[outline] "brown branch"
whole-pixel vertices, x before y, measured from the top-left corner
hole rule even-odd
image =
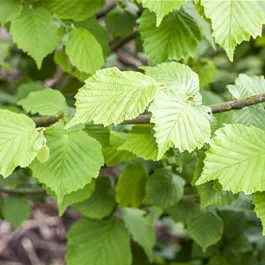
[[[184,202],[200,202],[200,195],[198,194],[194,194],[190,195],[184,195],[182,199],[180,199]]]
[[[264,102],[265,102],[265,93],[261,94],[260,94],[252,96],[248,98],[239,100],[235,100],[219,104],[210,105],[211,111],[212,109],[212,113],[217,113],[224,112],[237,109],[241,109],[248,106],[258,104]]]
[[[37,127],[46,126],[48,126],[53,124],[57,122],[61,117],[54,117],[48,116],[45,116],[41,117],[32,117],[32,119],[35,123]]]
[[[105,8],[101,10],[96,13],[96,18],[98,19],[103,17],[107,15],[107,13],[109,13],[116,5],[114,2],[113,3],[107,4]]]
[[[37,188],[19,188],[15,189],[0,187],[0,193],[12,194],[17,195],[45,195],[46,193],[46,191],[40,188],[36,189]]]
[[[143,115],[139,115],[136,119],[129,120],[125,120],[122,124],[145,124],[150,123],[150,120],[151,114],[141,114]]]
[[[212,111],[212,113],[217,113],[229,111],[239,109],[241,109],[245,107],[265,102],[265,93],[261,94],[259,94],[245,99],[229,101],[224,103],[219,104],[209,105]],[[58,121],[61,117],[34,117],[33,120],[39,128],[39,126],[48,126]],[[142,114],[144,115],[140,115],[136,118],[131,120],[126,120],[121,124],[146,124],[150,123],[151,114]]]
[[[259,94],[245,99],[229,101],[224,103],[219,104],[209,105],[212,111],[212,113],[217,113],[229,111],[239,109],[241,109],[248,106],[258,104],[264,102],[265,102],[265,93],[261,94]],[[146,115],[141,115],[136,118],[132,120],[127,121],[127,120],[122,123],[125,124],[143,124],[150,123],[151,114],[144,114]]]
[[[110,45],[110,49],[112,52],[116,51],[127,43],[132,40],[137,36],[138,32],[136,29],[135,31],[134,31],[126,36],[120,38],[116,40],[111,44]]]

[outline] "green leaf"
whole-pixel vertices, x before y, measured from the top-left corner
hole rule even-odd
[[[219,254],[216,255],[211,257],[209,261],[210,262],[206,264],[208,265],[231,265],[231,263],[229,263],[223,255]]]
[[[80,89],[76,96],[76,113],[73,119],[68,124],[66,128],[82,123],[87,123],[93,120],[97,124],[102,124],[105,126],[112,124],[116,125],[127,119],[131,119],[135,118],[144,111],[147,106],[153,99],[158,88],[158,87],[153,79],[140,73],[129,71],[121,72],[118,68],[114,67],[97,71],[95,75],[86,80],[86,84]]]
[[[62,1],[60,0],[42,0],[37,3],[37,6],[42,6],[48,9],[53,13],[55,13],[62,19],[71,19],[76,21],[80,21],[85,20],[90,17],[94,15],[97,11],[103,8],[105,4],[105,0],[67,0]]]
[[[118,6],[110,11],[107,15],[106,18],[106,26],[109,31],[116,37],[117,36],[121,36],[131,33],[135,25],[135,22],[137,17],[130,13],[129,11],[125,10]]]
[[[210,17],[212,23],[213,35],[217,43],[224,48],[230,60],[233,61],[233,56],[236,45],[244,41],[249,40],[251,35],[254,38],[261,36],[262,32],[262,26],[265,21],[264,17],[262,12],[254,1],[240,1],[230,0],[222,1],[202,0],[201,3],[203,5],[205,14],[209,19]]]
[[[39,147],[42,145],[43,138],[39,132],[35,130],[35,124],[30,118],[25,115],[21,114],[17,114],[7,110],[0,110],[0,174],[7,178],[17,166],[23,167],[27,167],[37,155]]]
[[[221,239],[224,227],[224,224],[222,220],[215,212],[209,211],[200,211],[193,215],[188,219],[187,226],[187,231],[190,237],[198,244],[202,247],[203,251],[204,253],[208,247],[215,244]]]
[[[200,30],[193,18],[184,11],[175,11],[165,17],[159,27],[156,27],[156,18],[155,14],[150,12],[147,10],[143,12],[140,28],[140,32],[144,43],[143,43],[145,51],[149,57],[157,63],[163,62],[169,59],[172,60],[178,60],[187,58],[191,56],[193,57],[195,54],[197,46],[201,39],[201,35]]]
[[[228,191],[223,191],[221,185],[217,182],[209,182],[211,183],[206,183],[197,187],[199,195],[200,195],[200,209],[204,209],[210,206],[224,206],[230,204],[235,199],[232,193]]]
[[[261,221],[263,229],[262,235],[265,236],[265,192],[258,192],[254,194],[254,198],[253,203],[255,206],[254,211],[255,211],[257,216]]]
[[[128,139],[128,135],[127,133],[117,132],[111,131],[110,140],[110,145],[103,148],[103,153],[105,161],[105,164],[109,166],[113,166],[121,162],[124,162],[129,161],[135,158],[135,155],[130,152],[126,150],[119,150],[119,147]]]
[[[216,136],[212,141],[210,149],[206,153],[206,157],[204,161],[205,166],[201,176],[196,184],[199,185],[211,180],[218,180],[225,190],[229,190],[235,193],[242,191],[247,194],[251,194],[257,191],[261,191],[265,190],[263,163],[265,156],[265,145],[263,140],[265,136],[265,132],[262,130],[255,127],[248,127],[244,125],[232,124],[219,129],[215,132]]]
[[[83,28],[74,28],[71,32],[68,40],[66,44],[66,48],[65,50],[72,64],[78,68],[81,71],[85,73],[93,74],[104,65],[104,59],[102,47],[100,45],[94,35],[87,30]]]
[[[203,7],[197,3],[201,1],[199,0],[197,1],[191,2],[191,1],[186,3],[183,7],[184,11],[185,11],[195,20],[199,27],[203,36],[209,43],[214,50],[216,50],[216,46],[212,33],[211,27],[210,20],[205,18],[203,10]]]
[[[87,124],[84,130],[87,134],[93,138],[94,138],[100,142],[103,147],[110,145],[110,132],[109,128],[105,127],[101,125]]]
[[[253,247],[249,239],[249,236],[245,235],[244,234],[244,230],[243,232],[242,230],[240,235],[236,237],[231,239],[231,238],[225,240],[224,248],[224,252],[234,255],[236,255],[240,256],[244,253],[248,252],[253,251]]]
[[[202,149],[197,151],[197,161],[195,170],[193,172],[193,177],[191,183],[194,187],[195,186],[197,181],[201,175],[201,174],[203,170],[204,165],[203,160],[204,160],[206,156],[205,152],[207,149],[206,147],[205,151],[203,147]]]
[[[208,113],[212,111],[209,108],[200,106],[202,101],[201,96],[199,93],[199,80],[197,74],[188,67],[178,63],[173,62],[171,63],[164,63],[155,67],[143,67],[147,75],[151,76],[158,82],[168,86],[167,87],[158,91],[152,104],[149,109],[152,113],[151,122],[155,123],[155,128],[154,126],[156,140],[158,144],[158,159],[161,159],[165,152],[172,147],[177,147],[181,152],[187,150],[190,152],[197,148],[201,148],[205,142],[209,141],[211,133]]]
[[[156,124],[154,128],[156,140],[158,144],[158,159],[160,159],[165,153],[168,150],[172,147],[178,148],[180,152],[187,151],[191,152],[202,147],[204,143],[210,141],[211,132],[209,118],[210,108],[191,104],[189,101],[188,95],[182,91],[178,91],[176,87],[171,87],[159,91],[149,109],[152,113],[151,122]]]
[[[30,112],[33,114],[37,114],[38,113],[41,115],[54,116],[58,116],[66,111],[67,106],[65,98],[60,91],[55,90],[50,88],[46,88],[46,89],[35,92],[31,92],[26,98],[21,100],[16,103],[21,106],[22,106],[25,111]]]
[[[80,71],[75,67],[72,65],[71,64],[68,57],[65,52],[65,48],[63,48],[59,51],[54,53],[54,62],[60,66],[64,72],[68,73],[80,80],[83,81],[89,77],[90,77],[90,75],[86,73]]]
[[[152,260],[152,255],[153,257],[152,251],[154,246],[156,242],[156,236],[154,224],[155,219],[161,214],[161,210],[154,207],[147,210],[153,211],[153,213],[149,214],[146,213],[146,211],[138,209],[127,208],[121,209],[122,216],[130,234],[132,235],[134,240],[141,246],[142,246],[145,251],[146,255],[148,256],[149,260]]]
[[[158,27],[161,23],[164,17],[175,9],[179,9],[187,0],[166,0],[168,1],[160,0],[155,1],[151,0],[139,0],[137,1],[143,4],[143,7],[147,8],[151,11],[155,13],[156,13],[157,20],[156,21],[156,26]]]
[[[246,226],[246,217],[245,212],[244,210],[239,211],[231,210],[224,210],[220,209],[222,210],[218,211],[218,215],[220,216],[224,223],[224,233],[223,231],[224,238],[231,239],[233,239],[238,237],[244,233]],[[252,207],[253,207],[252,203],[250,202]]]
[[[245,193],[239,193],[236,197],[238,198],[235,200],[230,204],[226,206],[219,208],[221,210],[225,210],[239,212],[252,212],[253,208],[252,199],[252,197],[244,194]]]
[[[18,228],[22,223],[30,217],[31,210],[26,198],[25,197],[9,195],[9,196],[5,198],[3,203],[2,212],[4,219],[11,223],[14,227],[14,228]]]
[[[59,205],[58,203],[59,215],[62,216],[67,207],[70,205],[79,203],[85,200],[91,196],[95,189],[95,180],[92,180],[91,183],[87,184],[84,188],[71,193],[64,196],[63,200]]]
[[[64,124],[58,123],[49,128],[45,132],[45,137],[47,140],[47,145],[50,150],[50,159],[45,163],[41,163],[35,159],[30,166],[33,172],[33,176],[37,178],[42,183],[43,183],[55,193],[59,204],[62,203],[63,197],[66,195],[83,188],[92,181],[92,179],[97,177],[100,169],[104,162],[100,144],[95,140],[82,131],[78,131],[67,133],[63,128]]]
[[[7,22],[13,21],[12,20],[19,16],[23,8],[23,7],[20,0],[7,0],[9,1],[4,0],[0,0],[0,7],[1,5],[0,14],[0,22],[3,27]]]
[[[34,92],[39,91],[45,89],[45,88],[41,83],[35,82],[30,81],[30,82],[23,83],[20,85],[19,86],[17,90],[17,99],[20,100],[24,99],[31,93],[29,92]]]
[[[154,174],[150,176],[147,182],[146,189],[146,193],[145,202],[159,207],[165,209],[170,207],[174,205],[180,201],[183,196],[183,192],[185,181],[180,177],[176,175],[169,170],[165,169],[157,169]]]
[[[148,178],[146,170],[140,162],[136,162],[128,165],[125,169],[120,176],[116,189],[117,194],[116,197],[120,207],[126,207],[128,206],[136,208],[139,207],[143,200],[145,196],[145,186]]]
[[[128,138],[125,143],[124,143],[117,149],[120,150],[126,150],[134,154],[138,157],[142,157],[146,160],[152,160],[156,161],[157,160],[158,152],[158,147],[152,132],[153,126],[151,125],[137,125],[133,127],[133,128],[128,134]]]
[[[95,37],[101,46],[103,50],[104,57],[106,58],[109,52],[109,45],[110,37],[105,27],[100,24],[100,21],[97,20],[96,17],[92,17],[82,22],[75,22],[75,24],[77,27],[81,27],[86,29],[95,36]]]
[[[209,85],[215,81],[215,77],[217,72],[217,69],[215,65],[211,60],[212,59],[201,59],[194,63],[193,67],[194,71],[198,74],[200,82],[200,86],[203,87],[209,87]],[[219,95],[211,91],[207,90],[202,90],[201,92],[203,96],[203,103],[206,105],[221,103],[225,100]]]
[[[46,56],[54,50],[55,50],[61,39],[62,33],[53,22],[53,18],[49,11],[43,8],[37,8],[35,9],[24,9],[22,13],[19,17],[12,21],[10,31],[12,35],[14,41],[18,46],[26,52],[35,60],[38,67],[40,70],[44,57]]]
[[[130,249],[130,237],[128,232],[123,223],[118,220],[110,220],[106,221],[100,220],[89,220],[83,219],[73,225],[67,235],[67,251],[66,260],[68,265],[86,265],[90,264],[105,265],[130,265],[132,262],[132,257]]]
[[[132,265],[140,265],[138,264],[145,265],[149,265],[151,264],[148,259],[144,251],[139,244],[135,243],[133,244],[131,244],[131,248],[133,259]]]
[[[175,205],[174,206],[167,209],[166,210],[165,212],[169,214],[176,223],[182,222],[180,223],[186,224],[190,216],[194,215],[195,213],[200,211],[198,204],[193,203],[195,202],[187,201],[181,201]]]
[[[96,182],[96,186],[94,191],[90,197],[86,200],[80,203],[76,204],[75,204],[73,208],[81,213],[86,217],[94,219],[101,219],[111,214],[116,204],[115,196],[115,192],[111,184],[109,179],[106,177],[99,177]]]

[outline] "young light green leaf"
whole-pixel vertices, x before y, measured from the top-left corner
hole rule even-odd
[[[107,220],[109,221],[83,219],[73,225],[67,235],[67,251],[66,260],[68,265],[86,265],[90,264],[105,265],[131,265],[132,261],[132,257],[130,249],[130,237],[128,232],[123,223],[118,220]]]
[[[153,78],[158,82],[166,85],[168,87],[160,90],[157,94],[154,101],[151,105],[149,109],[153,114],[151,120],[155,125],[154,130],[156,131],[155,136],[157,140],[159,152],[158,153],[158,158],[159,160],[169,148],[175,146],[181,151],[188,150],[189,152],[193,151],[196,147],[200,148],[205,142],[209,141],[211,132],[209,120],[208,120],[210,109],[205,107],[201,107],[202,98],[199,92],[199,82],[198,75],[187,66],[174,62],[160,64],[155,67],[142,67],[145,71],[145,73]]]
[[[145,159],[146,160],[152,160],[156,161],[157,160],[158,152],[158,147],[152,132],[153,126],[151,125],[137,125],[133,127],[133,128],[130,132],[129,131],[128,138],[125,143],[124,143],[117,149],[120,150],[127,150],[132,153],[136,155],[137,157],[141,157]]]
[[[259,94],[265,93],[265,80],[263,76],[249,76],[245,74],[240,74],[238,78],[235,81],[235,85],[228,85],[227,87],[229,91],[235,99],[242,99],[250,97]]]
[[[56,48],[60,41],[62,36],[62,33],[56,25],[52,23],[53,18],[49,11],[43,8],[37,8],[35,9],[24,9],[19,17],[12,21],[10,31],[12,35],[14,41],[17,45],[31,56],[36,62],[38,68],[41,68],[43,58],[53,51]]]
[[[265,132],[262,130],[255,127],[248,127],[244,125],[234,124],[229,124],[215,132],[216,136],[211,143],[211,148],[206,153],[206,157],[204,161],[205,165],[201,176],[196,184],[199,185],[211,180],[217,180],[222,184],[223,189],[232,191],[233,193],[237,193],[241,191],[245,192],[247,194],[251,194],[257,191],[261,191],[265,190],[263,163],[265,159],[265,144],[263,140],[265,136]]]
[[[145,66],[140,68],[145,71],[145,74],[153,78],[157,82],[163,84],[167,86],[173,86],[186,93],[188,98],[192,98],[192,100],[196,105],[200,105],[202,101],[202,98],[199,92],[199,77],[195,72],[191,70],[189,66],[175,62],[169,62],[167,63],[163,63],[158,65],[154,67]]]
[[[140,27],[140,31],[143,41],[144,48],[148,56],[157,63],[163,62],[169,59],[174,60],[178,60],[188,58],[186,57],[195,56],[196,48],[201,39],[201,35],[200,30],[195,21],[183,10],[179,11],[175,11],[165,17],[159,27],[156,27],[156,18],[155,14],[145,10],[142,16]],[[156,48],[159,47],[159,50]]]
[[[263,229],[262,235],[265,236],[265,192],[257,192],[254,194],[254,198],[253,203],[255,206],[254,211],[255,211],[257,216],[261,221]]]
[[[125,223],[128,229],[130,234],[132,235],[134,240],[141,246],[142,246],[144,250],[150,261],[152,260],[152,250],[156,242],[156,236],[154,224],[155,219],[161,214],[161,210],[155,207],[152,208],[147,209],[154,212],[153,213],[147,215],[146,211],[138,209],[127,208],[121,209],[122,216]]]
[[[215,212],[209,211],[200,211],[195,214],[190,216],[187,223],[187,231],[189,235],[195,242],[201,246],[204,252],[205,252],[208,247],[215,244],[221,239],[224,227],[224,224],[222,220]]]
[[[156,13],[157,20],[156,21],[156,26],[158,27],[161,23],[164,17],[175,9],[179,9],[187,0],[166,0],[168,1],[160,0],[155,1],[151,0],[139,0],[137,1],[143,4],[143,7],[147,8],[151,11],[155,13]]]
[[[265,130],[265,124],[263,121],[263,119],[265,115],[265,111],[263,106],[261,105],[263,104],[258,104],[260,105],[257,105],[246,107],[238,111],[235,111],[232,116],[232,119],[233,123],[243,124],[247,126],[248,126],[252,125],[264,130]]]
[[[102,48],[93,34],[92,34],[87,30],[83,28],[76,28],[71,31],[69,38],[67,42],[65,51],[69,58],[72,64],[78,68],[82,72],[90,74],[93,74],[104,65],[104,59],[103,52]]]
[[[37,157],[37,158],[39,162],[44,163],[48,161],[50,155],[50,151],[49,148],[45,145],[44,144],[38,152]]]
[[[119,202],[120,207],[128,207],[126,206],[138,208],[139,207],[143,200],[145,196],[145,186],[148,178],[146,170],[140,162],[136,162],[128,165],[125,169],[120,176],[116,189],[117,194],[116,196],[118,204]]]
[[[169,170],[165,169],[157,169],[154,174],[150,176],[147,182],[146,188],[146,192],[145,203],[149,203],[164,209],[168,208],[174,205],[180,201],[183,195],[184,186],[185,182],[182,178],[176,175]]]
[[[17,166],[23,167],[27,167],[37,155],[38,149],[42,144],[43,138],[39,132],[35,130],[35,124],[30,118],[25,115],[21,114],[17,114],[7,110],[0,110],[0,174],[7,178]]]
[[[39,113],[41,115],[54,116],[58,116],[66,111],[67,106],[65,98],[60,91],[55,90],[50,88],[47,88],[42,90],[34,92],[31,92],[26,98],[21,100],[16,103],[21,106],[22,106],[25,111],[30,112],[33,114]]]
[[[135,158],[134,154],[126,150],[119,150],[120,146],[121,146],[126,142],[128,138],[128,134],[127,133],[111,131],[110,134],[110,144],[107,146],[103,148],[103,153],[105,161],[105,164],[109,166],[113,166],[121,162],[124,162],[129,161]]]
[[[62,19],[71,19],[77,21],[82,21],[92,16],[99,10],[104,7],[105,1],[106,0],[81,0],[83,1],[75,0],[63,0],[65,1],[57,0],[42,0],[38,2],[35,5],[44,7],[48,9],[53,13],[55,13]]]
[[[210,140],[211,132],[209,117],[211,112],[210,108],[202,106],[194,105],[188,101],[190,100],[186,93],[182,91],[178,91],[174,86],[159,91],[149,109],[152,113],[151,122],[155,124],[154,128],[156,140],[158,144],[158,160],[165,154],[165,152],[172,147],[178,148],[180,152],[186,151],[192,152],[197,148],[201,148],[204,144]]]
[[[30,217],[30,214],[31,210],[26,198],[25,197],[9,195],[9,196],[4,199],[3,203],[2,212],[4,219],[11,223],[14,227],[15,229],[19,227],[22,223]]]
[[[64,196],[63,201],[59,204],[58,205],[59,215],[62,216],[67,207],[70,205],[79,203],[85,200],[91,196],[95,189],[95,185],[96,181],[92,179],[91,183],[87,184],[84,188],[71,193]]]
[[[249,76],[245,74],[240,74],[238,78],[235,81],[235,85],[228,85],[227,87],[229,91],[235,99],[241,99],[250,97],[255,95],[260,94],[265,92],[265,80],[263,76],[260,77],[256,76]],[[258,105],[255,105],[246,107],[240,110],[234,112],[232,118],[233,123],[238,123],[243,124],[248,126],[253,125],[261,129],[265,130],[265,123],[262,121],[265,114],[265,111],[262,103]]]
[[[230,60],[233,61],[233,56],[236,45],[244,41],[249,40],[250,36],[254,38],[261,36],[262,32],[262,26],[265,21],[264,16],[255,1],[246,1],[230,0],[222,1],[202,0],[201,3],[203,5],[205,14],[209,19],[210,17],[212,23],[213,35],[217,43],[224,48]]]
[[[109,179],[106,177],[101,177],[97,179],[95,189],[94,191],[88,199],[80,203],[74,205],[73,208],[83,214],[85,217],[95,219],[101,219],[111,214],[116,204],[115,196],[115,192],[111,184]]]
[[[3,27],[7,22],[13,21],[12,20],[19,16],[23,8],[22,4],[20,0],[7,0],[9,1],[4,0],[0,0],[0,7],[1,5],[0,14],[0,22]]]
[[[121,72],[118,68],[114,67],[97,71],[95,75],[86,80],[85,84],[79,91],[76,96],[76,113],[72,120],[67,124],[66,128],[82,123],[87,123],[93,120],[97,124],[102,124],[105,126],[112,124],[118,124],[127,119],[131,119],[135,118],[144,111],[147,106],[153,99],[158,88],[155,81],[151,78],[140,73],[129,71]]]
[[[83,188],[92,181],[92,179],[97,177],[100,169],[104,162],[100,143],[95,140],[82,131],[78,131],[67,133],[63,128],[63,123],[58,123],[49,128],[45,132],[45,137],[47,140],[47,145],[50,150],[50,157],[48,161],[44,163],[40,163],[38,160],[34,160],[30,167],[33,172],[33,176],[37,178],[42,183],[43,183],[55,193],[59,204],[62,203],[63,197],[66,195]]]
[[[204,209],[210,206],[224,206],[229,204],[233,202],[235,199],[234,195],[231,192],[222,190],[222,189],[221,185],[217,182],[209,182],[211,183],[206,183],[197,187],[199,195],[200,195],[200,209]]]

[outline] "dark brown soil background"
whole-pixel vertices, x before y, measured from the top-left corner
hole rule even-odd
[[[36,204],[32,205],[32,214],[30,219],[24,222],[22,226],[15,231],[9,223],[5,221],[0,221],[0,265],[65,265],[64,258],[65,254],[66,232],[75,221],[79,219],[79,214],[70,210],[67,210],[61,219],[58,215],[56,204],[52,199],[48,198],[46,204]]]

